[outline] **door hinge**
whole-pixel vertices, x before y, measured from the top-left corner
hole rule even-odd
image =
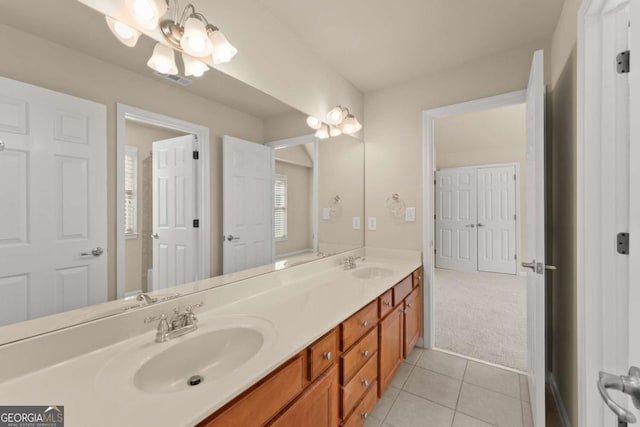
[[[434,254],[437,254],[437,250],[435,248],[434,250]]]
[[[617,72],[621,74],[628,73],[630,72],[630,50],[626,50],[626,51],[621,52],[616,56],[617,68]]]
[[[513,178],[515,182],[517,179],[517,178],[516,174],[513,174]]]
[[[517,254],[514,254],[514,260],[517,260]]]
[[[514,221],[517,220],[517,214],[514,214],[514,218],[513,216]]]
[[[628,255],[629,253],[629,241],[630,237],[629,233],[618,233],[617,236],[617,251],[619,254]]]
[[[194,160],[198,160],[199,158],[199,152],[198,150],[194,150],[193,153],[193,158]]]
[[[199,228],[199,219],[194,219],[193,222],[193,228]]]

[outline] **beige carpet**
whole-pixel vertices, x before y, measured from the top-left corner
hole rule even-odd
[[[435,305],[436,323],[435,346],[439,348],[526,372],[526,278],[521,276],[489,273],[469,273],[440,269],[435,269]]]

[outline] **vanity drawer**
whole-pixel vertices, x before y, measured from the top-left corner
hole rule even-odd
[[[401,282],[394,286],[393,291],[393,302],[394,306],[398,305],[413,289],[413,279],[411,275],[401,281]]]
[[[241,427],[262,426],[271,418],[303,391],[304,385],[304,364],[302,355],[299,355],[283,368],[268,377],[252,390],[219,414],[213,416],[212,420],[206,420],[199,426],[210,427],[223,427],[236,426]]]
[[[385,317],[387,313],[393,309],[393,289],[389,289],[388,291],[383,294],[379,297],[379,318],[381,319]]]
[[[370,357],[370,358],[352,379],[341,389],[342,395],[342,408],[341,415],[343,419],[349,414],[359,401],[364,394],[371,388],[377,379],[377,371],[378,367],[377,360],[377,353]]]
[[[423,274],[423,267],[419,267],[419,268],[415,270],[412,274],[413,280],[413,287],[417,287],[421,285]]]
[[[338,356],[338,333],[336,328],[324,336],[308,347],[308,378],[311,382],[316,378],[330,366],[332,365]]]
[[[341,350],[343,351],[347,349],[362,337],[367,332],[372,328],[376,326],[378,318],[378,305],[377,300],[372,302],[355,314],[341,324]]]
[[[347,352],[341,356],[342,362],[342,369],[341,384],[346,385],[368,360],[374,357],[378,349],[378,329],[377,327],[372,330],[360,341]]]
[[[373,410],[377,402],[377,391],[376,393],[377,385],[375,381],[370,387],[362,401],[357,406],[353,413],[350,416],[342,425],[344,427],[360,427],[364,425],[368,416]]]

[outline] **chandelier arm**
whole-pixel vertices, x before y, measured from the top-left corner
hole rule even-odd
[[[180,27],[184,27],[187,18],[192,17],[190,16],[196,15],[195,6],[194,8],[193,4],[188,4],[185,8],[182,14],[182,16],[178,24]],[[187,11],[191,10],[191,12],[188,16]]]

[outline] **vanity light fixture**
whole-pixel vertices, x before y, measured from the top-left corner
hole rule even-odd
[[[132,28],[128,25],[120,21],[114,19],[108,16],[105,16],[106,21],[109,28],[119,41],[125,45],[129,47],[133,47],[136,45],[139,38],[141,34],[139,31]]]
[[[316,137],[323,139],[338,136],[344,133],[349,135],[358,132],[362,127],[362,126],[348,108],[339,105],[331,109],[326,116],[327,122],[325,123],[313,116],[309,116],[306,121],[308,126],[312,129],[316,130]]]
[[[145,30],[152,31],[159,28],[165,39],[166,43],[157,43],[152,56],[148,62],[148,66],[162,74],[177,74],[178,70],[175,61],[173,49],[183,53],[183,58],[186,76],[202,76],[209,68],[206,64],[206,59],[210,59],[213,64],[217,65],[228,62],[237,54],[237,50],[227,39],[219,28],[209,23],[205,16],[197,11],[192,4],[187,4],[181,12],[177,0],[173,0],[173,6],[171,10],[175,12],[172,20],[164,18],[170,8],[171,0],[123,0],[127,10],[133,22]],[[106,20],[109,27],[118,40],[127,46],[133,47],[142,33],[131,26],[107,16]]]

